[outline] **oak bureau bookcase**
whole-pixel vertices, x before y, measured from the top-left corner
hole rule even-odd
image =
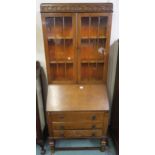
[[[41,13],[43,32],[48,80],[49,85],[48,90],[46,110],[49,133],[49,143],[52,151],[54,152],[56,139],[93,138],[101,139],[100,149],[104,152],[106,145],[106,137],[108,125],[109,113],[109,101],[108,101],[106,85],[107,79],[108,61],[110,42],[111,25],[113,4],[111,3],[73,3],[75,4],[67,3],[44,3],[40,5]]]

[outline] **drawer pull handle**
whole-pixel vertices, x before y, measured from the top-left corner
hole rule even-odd
[[[96,134],[94,133],[92,133],[93,138]]]
[[[63,130],[64,128],[64,126],[60,126],[60,129]]]
[[[92,120],[96,120],[96,116],[94,114],[92,117]]]
[[[95,129],[96,127],[96,125],[92,125],[92,129]]]
[[[64,137],[64,133],[61,133],[60,136],[63,137]]]
[[[58,118],[63,119],[64,119],[64,116],[61,116]]]

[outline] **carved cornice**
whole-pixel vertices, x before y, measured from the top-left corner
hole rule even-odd
[[[42,3],[40,6],[40,12],[43,13],[48,13],[52,12],[50,13],[63,12],[113,12],[113,4],[111,3]]]

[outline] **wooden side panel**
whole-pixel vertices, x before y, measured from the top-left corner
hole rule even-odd
[[[44,42],[44,48],[46,60],[46,64],[47,72],[48,83],[50,84],[51,82],[51,78],[50,65],[49,60],[50,56],[48,50],[49,50],[48,47],[48,43],[46,31],[46,24],[45,17],[42,13],[41,15],[42,23],[43,36]]]
[[[112,19],[112,13],[109,13],[108,16],[107,30],[106,35],[107,36],[106,43],[106,52],[103,54],[105,54],[104,57],[104,65],[105,63],[104,71],[104,75],[103,73],[104,77],[104,83],[107,84],[107,79],[108,65],[109,58],[110,44],[111,31]]]

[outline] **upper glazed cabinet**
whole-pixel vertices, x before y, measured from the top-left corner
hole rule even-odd
[[[49,83],[105,83],[107,78],[108,58],[110,39],[112,8],[112,3],[107,3],[103,4],[67,4],[62,6],[59,4],[41,4],[41,10],[43,29],[46,60],[48,79]]]

